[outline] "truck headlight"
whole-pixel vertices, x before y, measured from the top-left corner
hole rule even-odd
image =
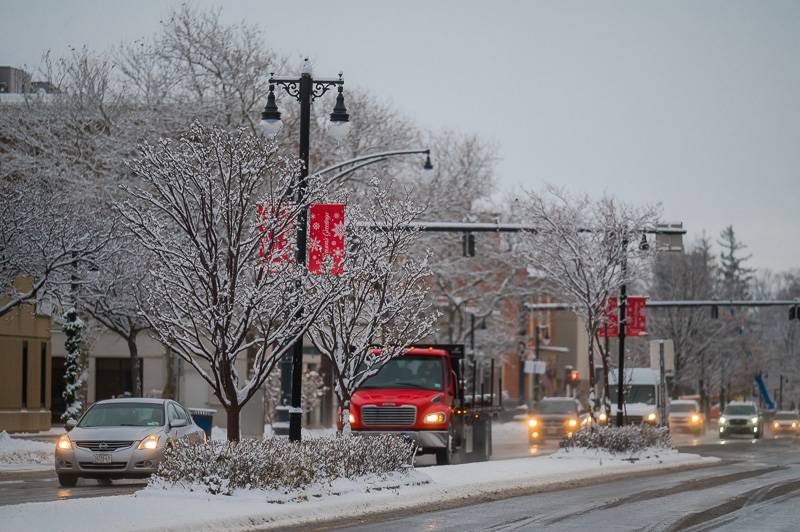
[[[750,419],[751,423],[751,424],[756,425],[758,422],[758,417],[754,417]]]
[[[531,418],[528,423],[529,427],[533,428],[537,426],[538,425],[538,421],[534,418]]]
[[[348,417],[349,422],[350,424],[354,424],[356,422],[356,418],[354,414],[352,413],[350,413]]]
[[[695,415],[697,414],[691,416],[691,422],[693,423],[697,423],[701,420],[700,419],[699,415]]]
[[[567,422],[567,424],[569,427],[573,427],[577,426],[577,420],[573,419],[569,419]]]
[[[722,415],[719,419],[719,424],[722,425],[726,424],[727,421],[725,417],[723,416]]]
[[[656,415],[655,413],[651,413],[647,416],[647,420],[650,421],[655,421],[656,419]]]
[[[60,436],[57,442],[57,449],[62,450],[68,450],[72,449],[72,445],[70,439],[65,433],[64,435]]]
[[[142,440],[136,449],[143,450],[152,450],[157,448],[158,444],[159,438],[158,434],[151,434]]]
[[[435,412],[437,413],[432,413],[425,416],[423,420],[424,424],[441,424],[445,422],[446,417],[443,412]]]

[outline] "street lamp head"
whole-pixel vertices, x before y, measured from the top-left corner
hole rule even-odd
[[[281,114],[276,104],[274,92],[274,85],[270,83],[267,103],[262,113],[262,118],[259,124],[259,128],[264,136],[270,139],[276,136],[282,127]]]
[[[329,133],[337,142],[341,142],[349,132],[350,128],[349,116],[344,101],[342,84],[340,84],[338,88],[338,92],[335,105],[333,111],[330,116],[330,122]]]
[[[432,170],[433,168],[430,157],[430,150],[426,150],[426,159],[423,168],[425,170]]]

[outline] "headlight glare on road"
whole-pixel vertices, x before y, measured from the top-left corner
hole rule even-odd
[[[423,421],[427,424],[440,424],[445,422],[446,417],[443,412],[435,412],[437,413],[432,413],[425,416]]]
[[[691,416],[691,422],[693,423],[697,423],[701,420],[700,419],[699,415],[695,415],[697,414]]]
[[[750,420],[753,425],[756,425],[758,422],[758,418],[756,417],[754,417]]]
[[[57,442],[57,448],[60,450],[68,450],[72,448],[72,446],[71,442],[69,438],[65,433],[64,435],[60,436]]]
[[[136,449],[143,450],[151,450],[156,449],[158,445],[159,437],[157,434],[151,434],[142,440]]]
[[[533,428],[537,426],[538,425],[538,421],[535,419],[530,419],[528,423],[529,427]]]
[[[726,422],[727,421],[725,417],[723,416],[722,415],[719,419],[719,423],[720,425],[724,425]]]

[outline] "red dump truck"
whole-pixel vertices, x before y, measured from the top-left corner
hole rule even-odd
[[[465,398],[464,390],[463,345],[431,345],[410,347],[405,355],[391,360],[375,375],[366,380],[351,398],[350,421],[352,431],[356,433],[395,433],[417,442],[419,454],[434,453],[438,464],[449,464],[456,460],[487,460],[491,453],[491,398],[494,394],[476,396],[473,364],[472,395]]]

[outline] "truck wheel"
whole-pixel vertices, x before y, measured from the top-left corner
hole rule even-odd
[[[62,474],[58,474],[58,482],[61,487],[72,487],[76,486],[78,478],[74,475]]]
[[[453,463],[454,454],[453,447],[453,439],[452,432],[448,432],[448,439],[446,447],[443,449],[438,449],[435,451],[436,461],[436,465],[448,465]]]

